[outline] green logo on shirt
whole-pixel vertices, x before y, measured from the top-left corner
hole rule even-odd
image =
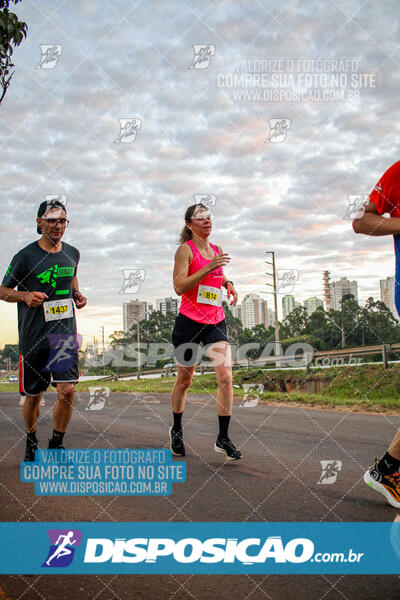
[[[9,275],[11,271],[12,265],[13,264],[10,264],[5,274],[5,277]]]
[[[58,265],[54,265],[54,266],[40,273],[37,277],[40,281],[40,283],[45,284],[50,284],[54,289],[56,286],[56,280],[61,277],[73,276],[75,268],[73,267],[58,267]]]

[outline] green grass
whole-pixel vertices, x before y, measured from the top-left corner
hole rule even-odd
[[[385,370],[382,365],[362,365],[355,367],[333,367],[329,369],[314,369],[308,374],[302,370],[280,370],[276,371],[256,369],[234,371],[233,378],[234,388],[234,396],[238,399],[243,397],[242,383],[262,383],[265,387],[260,401],[290,403],[333,408],[338,407],[375,411],[390,410],[400,410],[400,365],[391,365]],[[123,381],[94,381],[77,384],[77,391],[88,391],[89,387],[105,385],[113,392],[171,393],[176,377],[164,377],[164,378]],[[197,393],[215,395],[217,384],[215,373],[208,373],[202,376],[194,376],[190,391],[191,395]],[[305,390],[281,391],[283,381],[292,386],[299,386],[315,385],[319,380],[323,385],[323,389],[318,393],[309,393]],[[18,384],[0,384],[0,391],[18,391]]]

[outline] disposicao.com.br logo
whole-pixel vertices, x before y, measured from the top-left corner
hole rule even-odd
[[[351,548],[347,553],[314,553],[314,543],[309,538],[293,538],[285,544],[280,536],[270,536],[266,539],[258,538],[247,538],[240,540],[236,538],[210,538],[203,540],[191,537],[183,538],[177,541],[170,538],[118,538],[114,539],[96,538],[88,538],[84,558],[84,563],[155,563],[160,559],[168,557],[178,563],[184,564],[195,563],[230,563],[239,562],[245,565],[250,565],[264,563],[270,560],[276,563],[304,563],[308,561],[314,562],[359,562],[363,554],[354,552]]]

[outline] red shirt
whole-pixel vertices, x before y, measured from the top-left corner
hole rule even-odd
[[[389,213],[391,217],[400,217],[400,160],[391,166],[382,176],[374,188],[369,197],[369,200],[375,204],[379,214]]]

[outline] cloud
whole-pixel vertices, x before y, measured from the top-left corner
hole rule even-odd
[[[292,265],[308,275],[295,286],[296,298],[322,294],[321,272],[328,269],[360,280],[360,299],[379,294],[379,278],[393,274],[392,239],[356,236],[345,217],[349,194],[369,193],[383,172],[398,159],[399,106],[397,100],[400,54],[397,48],[399,21],[396,1],[386,2],[384,12],[368,2],[360,11],[358,2],[310,3],[293,2],[286,6],[276,0],[266,3],[222,2],[212,6],[150,2],[135,6],[122,2],[74,2],[20,3],[15,11],[29,24],[28,39],[15,52],[16,73],[0,110],[3,234],[1,267],[4,272],[12,255],[35,238],[35,214],[45,193],[66,193],[71,226],[64,239],[81,249],[80,282],[87,290],[91,319],[80,312],[80,324],[90,333],[102,309],[111,327],[122,312],[120,291],[122,267],[145,268],[146,277],[138,297],[151,301],[172,294],[172,262],[185,209],[194,202],[193,194],[207,193],[216,195],[212,240],[227,249],[233,258],[228,270],[243,297],[254,283],[265,278],[265,249],[276,249],[278,265]],[[218,73],[232,73],[238,60],[273,57],[292,58],[358,58],[361,73],[378,72],[379,87],[359,90],[360,98],[333,102],[273,102],[233,100],[232,90],[216,86]],[[39,44],[58,43],[64,48],[55,69],[36,69],[40,59]],[[215,44],[216,52],[207,69],[189,69],[193,59],[193,44]],[[143,120],[133,144],[117,144],[120,117]],[[283,144],[267,143],[270,118],[289,118],[292,124]],[[379,260],[379,273],[370,267]]]

